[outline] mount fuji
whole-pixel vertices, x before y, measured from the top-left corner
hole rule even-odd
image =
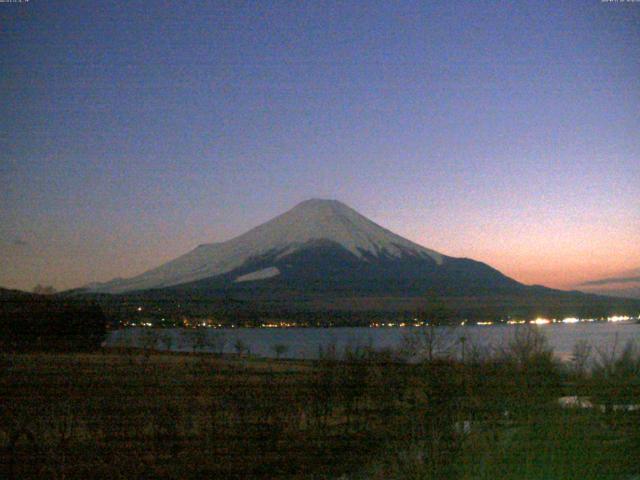
[[[510,315],[590,315],[640,311],[640,301],[617,299],[574,291],[570,292],[522,284],[484,263],[470,259],[451,257],[412,242],[378,225],[339,201],[313,199],[302,202],[287,212],[228,241],[201,245],[180,257],[134,277],[86,286],[82,292],[94,295],[112,294],[128,303],[145,299],[165,305],[195,305],[198,312],[218,311],[218,307],[263,312],[408,312],[417,310],[426,297],[445,299],[449,308],[462,318],[503,318]]]
[[[461,289],[478,291],[501,289],[517,289],[523,286],[485,264],[471,260],[450,257],[412,242],[378,225],[339,201],[313,199],[302,202],[287,212],[229,241],[201,245],[184,255],[135,277],[89,286],[95,292],[118,293],[161,288],[197,289],[216,287],[243,289],[266,285],[274,287],[278,284],[319,290],[334,289],[358,291],[412,289],[421,286],[445,291]]]

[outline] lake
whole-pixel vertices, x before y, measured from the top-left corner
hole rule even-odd
[[[224,353],[235,353],[234,344],[240,339],[249,349],[251,354],[266,357],[275,357],[274,345],[285,345],[286,351],[281,357],[304,359],[317,358],[320,350],[335,346],[337,352],[343,352],[345,347],[370,346],[376,349],[401,347],[404,337],[423,327],[389,328],[344,327],[340,328],[264,328],[202,329],[201,334],[207,336],[211,342],[224,339]],[[581,340],[588,341],[594,348],[620,351],[628,340],[632,340],[640,344],[640,324],[629,322],[594,322],[588,323],[540,325],[535,327],[545,334],[556,355],[563,360],[568,359],[576,342]],[[108,347],[123,346],[142,347],[149,342],[150,335],[169,336],[169,348],[174,351],[192,351],[193,337],[183,335],[184,329],[171,329],[129,328],[111,332],[104,345]],[[477,326],[456,326],[452,331],[446,327],[438,327],[443,335],[447,335],[450,342],[456,342],[463,336],[466,340],[467,350],[472,345],[486,347],[504,345],[521,326],[507,325]],[[154,348],[167,350],[167,343],[158,341]],[[218,351],[219,347],[212,346],[203,350]]]

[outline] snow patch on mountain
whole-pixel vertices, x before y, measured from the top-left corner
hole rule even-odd
[[[274,277],[280,274],[280,270],[276,267],[270,267],[263,269],[240,276],[236,278],[234,282],[242,282],[251,281],[262,280]]]

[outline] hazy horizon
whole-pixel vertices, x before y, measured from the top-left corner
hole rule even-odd
[[[640,56],[634,54],[640,41],[640,3],[622,2],[455,2],[371,2],[366,5],[334,2],[272,2],[268,4],[140,2],[33,2],[0,4],[2,22],[0,59],[3,113],[0,120],[0,286],[30,290],[38,283],[64,289],[141,273],[183,254],[200,244],[231,239],[312,197],[337,198],[380,225],[412,241],[446,255],[479,259],[522,283],[568,288],[640,268],[640,135]]]

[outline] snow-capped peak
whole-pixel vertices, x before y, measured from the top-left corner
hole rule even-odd
[[[291,210],[269,222],[247,233],[246,236],[254,232],[260,235],[261,240],[267,240],[281,246],[301,244],[314,240],[329,240],[338,243],[355,255],[361,257],[364,252],[378,257],[383,251],[388,255],[397,256],[405,250],[428,255],[440,264],[443,258],[439,253],[422,247],[399,236],[387,230],[368,219],[346,205],[336,200],[312,199],[300,203]]]
[[[190,252],[157,268],[127,280],[105,283],[96,290],[114,292],[170,286],[227,273],[243,265],[247,260],[273,252],[280,252],[280,257],[293,252],[309,242],[321,240],[337,243],[359,258],[366,254],[376,257],[383,255],[394,257],[409,252],[414,255],[431,258],[438,264],[443,263],[442,255],[403,238],[376,224],[341,202],[335,200],[311,199],[301,203],[285,213],[235,238],[225,242],[200,245]]]

